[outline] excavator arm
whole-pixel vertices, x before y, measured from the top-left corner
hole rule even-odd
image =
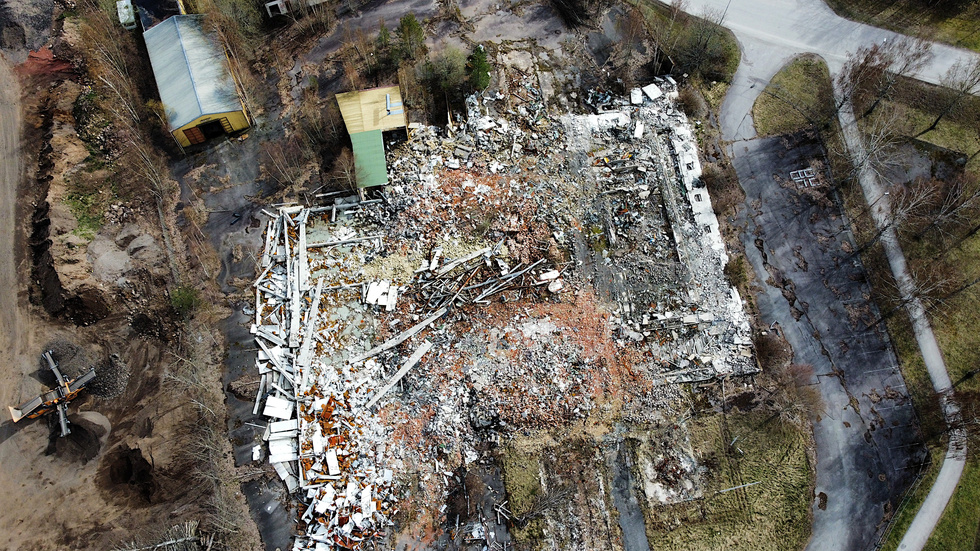
[[[56,410],[59,417],[59,423],[62,437],[67,436],[70,432],[67,416],[67,404],[90,382],[95,378],[96,373],[94,368],[74,380],[69,380],[59,369],[50,351],[46,351],[43,355],[48,364],[49,369],[54,373],[58,387],[26,402],[17,408],[7,407],[14,423],[24,418],[36,418]]]

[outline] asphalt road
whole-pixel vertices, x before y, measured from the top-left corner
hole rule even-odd
[[[794,362],[812,365],[825,408],[813,424],[817,450],[816,483],[810,551],[871,549],[884,529],[886,514],[897,506],[925,456],[897,360],[884,332],[870,328],[878,312],[870,301],[863,268],[847,251],[852,244],[844,221],[833,202],[818,200],[788,181],[789,172],[805,167],[822,156],[820,148],[812,143],[787,143],[782,136],[737,143],[734,164],[749,207],[743,239],[747,257],[756,272],[762,291],[756,298],[762,322],[775,323],[794,350]]]
[[[696,15],[707,13],[724,15],[723,25],[732,30],[739,42],[743,53],[743,60],[723,105],[721,122],[723,139],[731,141],[755,138],[755,131],[746,117],[751,111],[752,105],[769,80],[786,60],[795,55],[808,52],[820,55],[827,62],[832,74],[836,74],[846,61],[849,53],[853,53],[863,46],[897,40],[903,37],[894,32],[847,20],[838,16],[820,0],[688,0],[686,11]],[[915,76],[928,82],[938,83],[947,70],[958,60],[970,60],[976,57],[976,53],[942,44],[933,44],[931,61]]]
[[[742,61],[722,106],[720,120],[723,139],[733,143],[731,149],[741,181],[748,165],[765,161],[747,158],[749,148],[742,145],[757,136],[751,117],[754,102],[774,75],[787,60],[800,53],[816,53],[826,61],[832,76],[838,73],[849,55],[863,46],[901,39],[903,35],[840,18],[822,0],[689,0],[687,11],[694,14],[719,16],[725,26],[732,30],[741,45]],[[920,550],[928,539],[958,482],[963,466],[962,451],[954,440],[936,483],[900,544],[902,551]],[[815,506],[813,533],[809,549],[859,549],[867,547],[868,541],[854,521],[868,522],[851,510],[834,510],[828,505],[829,516]],[[847,460],[846,453],[858,453],[853,437],[822,422],[814,426],[818,451],[817,488],[839,485],[841,460]],[[912,300],[909,311],[921,349],[936,390],[941,392],[949,388],[949,380],[939,349],[920,304]],[[953,64],[975,60],[977,53],[933,43],[931,59],[915,76],[927,82],[938,83]],[[887,255],[892,268],[906,295],[911,283],[904,266],[905,260],[897,240],[885,236]],[[867,500],[872,489],[846,486],[841,489],[855,500]],[[873,181],[862,181],[866,197],[872,200],[882,194]],[[810,347],[804,338],[799,342],[790,341],[799,356],[810,356]],[[825,383],[820,388],[829,405],[841,396]],[[784,320],[786,314],[774,305],[770,314]],[[760,260],[756,250],[746,253],[756,265]],[[860,147],[860,141],[852,138],[848,148]],[[887,209],[887,200],[877,208]],[[872,492],[871,501],[877,500]]]

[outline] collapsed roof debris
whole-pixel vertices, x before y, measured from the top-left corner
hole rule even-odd
[[[454,129],[421,128],[390,154],[390,182],[381,201],[339,197],[326,207],[283,206],[269,216],[252,328],[260,349],[256,364],[262,379],[255,409],[271,419],[265,434],[270,461],[300,505],[295,549],[362,548],[367,541],[384,536],[401,508],[413,505],[439,524],[455,467],[478,460],[480,444],[515,431],[587,420],[595,408],[619,404],[623,418],[646,420],[678,398],[677,383],[756,373],[747,318],[738,295],[722,275],[727,258],[700,172],[693,136],[684,116],[675,109],[676,83],[664,78],[623,98],[593,92],[587,102],[597,113],[584,115],[550,115],[529,80],[509,81],[510,93],[468,100],[468,122]],[[488,547],[495,543],[494,530],[457,525],[459,533],[482,533]]]

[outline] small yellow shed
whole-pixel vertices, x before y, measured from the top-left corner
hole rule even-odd
[[[249,128],[250,122],[224,52],[217,37],[204,31],[202,15],[175,15],[145,31],[144,36],[154,75],[171,133],[177,142],[184,147],[203,142],[207,139]]]
[[[359,189],[387,185],[388,179],[385,151],[383,140],[383,132],[407,127],[407,120],[399,86],[390,86],[349,92],[335,95],[352,143],[355,162],[355,175]]]

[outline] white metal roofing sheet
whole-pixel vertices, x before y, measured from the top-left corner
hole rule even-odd
[[[175,15],[144,32],[144,37],[159,92],[171,129],[176,129],[203,115],[223,113],[241,110],[241,104],[223,52],[216,38],[205,32],[202,25],[203,15]]]

